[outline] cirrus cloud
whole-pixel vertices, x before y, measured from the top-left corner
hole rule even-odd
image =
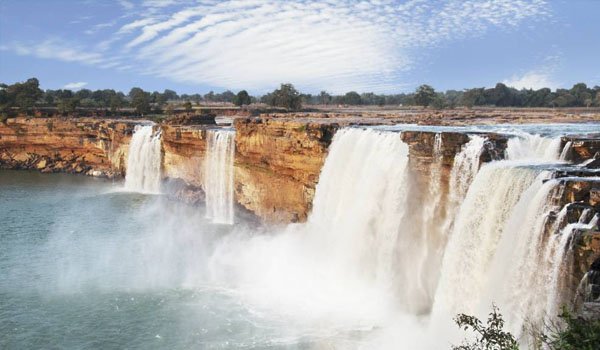
[[[452,0],[442,1],[410,0],[401,2],[388,0],[342,1],[315,1],[236,0],[183,2],[176,0],[146,0],[141,2],[121,1],[122,8],[129,11],[107,36],[86,50],[72,49],[65,55],[20,47],[19,53],[96,65],[107,68],[120,69],[191,84],[201,84],[234,89],[244,88],[260,91],[269,90],[281,82],[292,82],[309,92],[324,88],[333,92],[352,90],[381,92],[393,90],[402,85],[401,74],[418,66],[419,51],[466,38],[480,36],[492,29],[511,30],[525,22],[530,23],[550,16],[546,0]],[[85,52],[85,60],[75,59],[75,52]]]

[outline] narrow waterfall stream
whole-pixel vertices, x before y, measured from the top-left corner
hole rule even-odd
[[[155,132],[153,125],[138,125],[135,129],[130,142],[128,154],[125,182],[124,188],[129,191],[148,193],[159,193],[160,189],[161,173],[160,174],[161,164],[161,154],[160,131]]]
[[[215,223],[230,224],[234,224],[234,208],[233,189],[234,171],[233,167],[235,147],[235,131],[228,129],[211,130],[207,130],[207,143],[206,158],[204,167],[205,171],[204,180],[204,189],[206,196],[206,216],[211,219]]]

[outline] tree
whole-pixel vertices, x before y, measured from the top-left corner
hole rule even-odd
[[[266,104],[267,103],[273,106],[281,107],[285,108],[289,110],[299,110],[301,107],[301,101],[300,94],[293,85],[288,83],[289,84],[281,84],[280,88],[275,90],[267,96]]]
[[[414,100],[416,104],[421,106],[426,107],[432,102],[435,97],[435,92],[434,88],[428,85],[421,85],[416,89],[414,97]]]
[[[19,82],[5,87],[5,95],[4,99],[7,101],[7,107],[15,106],[25,111],[27,111],[34,106],[37,101],[43,96],[43,91],[39,87],[39,81],[35,78],[31,78],[22,83]]]
[[[591,92],[589,92],[586,84],[584,83],[577,83],[570,89],[570,93],[575,99],[574,103],[578,106],[582,106],[585,105],[585,100],[591,98]]]
[[[193,108],[191,101],[186,101],[183,105],[183,106],[186,111],[187,112],[191,112]]]
[[[179,97],[175,91],[169,89],[165,89],[163,93],[162,94],[165,100],[166,101],[177,100]]]
[[[162,108],[167,101],[167,100],[164,95],[157,91],[155,91],[150,95],[150,99],[152,103],[157,104],[155,105],[159,108]]]
[[[435,97],[433,99],[430,104],[434,109],[443,109],[447,107],[448,105],[446,98],[443,93],[436,93]]]
[[[487,104],[492,104],[498,106],[518,106],[520,105],[519,101],[517,97],[516,90],[508,87],[502,83],[497,83],[495,87],[484,91],[484,95],[486,99]]]
[[[486,101],[484,94],[484,88],[476,88],[470,89],[465,90],[461,99],[459,103],[469,108],[475,106],[484,105]]]
[[[215,101],[215,95],[213,91],[210,91],[210,92],[204,95],[204,100],[208,101],[210,102]]]
[[[80,99],[76,97],[67,97],[69,98],[64,98],[60,99],[57,105],[57,108],[60,113],[71,113],[75,112],[80,103]]]
[[[142,116],[150,111],[150,95],[146,92],[140,88],[135,87],[130,90],[129,95],[130,100],[131,98],[131,104],[139,114],[143,115]]]
[[[504,325],[504,321],[497,307],[494,304],[492,311],[489,315],[486,326],[476,317],[463,314],[457,315],[454,320],[459,327],[465,330],[471,329],[476,335],[476,340],[471,342],[466,342],[459,346],[452,346],[452,350],[518,350],[518,343],[512,334],[503,330]]]
[[[87,99],[92,97],[92,91],[88,89],[82,89],[78,91],[75,94],[76,97],[82,100],[83,99]]]
[[[345,94],[343,100],[345,104],[352,105],[358,105],[362,104],[361,96],[356,92],[354,91],[350,91]]]
[[[119,92],[111,97],[110,102],[110,109],[113,113],[117,111],[124,106],[124,98],[123,94]]]
[[[328,93],[325,91],[321,91],[319,95],[319,100],[320,104],[324,105],[328,105],[332,100],[332,96]]]
[[[246,90],[242,90],[237,93],[233,100],[233,103],[237,106],[247,105],[251,104],[251,99],[247,91]]]

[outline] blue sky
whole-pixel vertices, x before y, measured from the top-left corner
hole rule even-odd
[[[499,81],[518,88],[569,87],[580,81],[592,86],[600,84],[600,0],[504,0],[312,1],[235,0],[219,1],[146,0],[89,0],[79,1],[57,0],[0,0],[0,81],[10,83],[33,77],[39,78],[43,88],[113,88],[127,92],[133,85],[149,90],[173,89],[181,93],[246,89],[254,95],[270,91],[283,82],[292,82],[302,91],[315,93],[323,89],[337,94],[351,90],[391,93],[413,91],[419,84],[428,83],[441,90],[492,86]]]

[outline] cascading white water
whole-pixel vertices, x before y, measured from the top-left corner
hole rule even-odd
[[[450,176],[449,191],[447,204],[448,218],[451,222],[454,218],[460,202],[463,200],[480,167],[480,158],[484,148],[486,138],[476,135],[472,135],[469,142],[462,146],[461,151],[455,156],[453,165]],[[448,222],[443,227],[448,232],[451,226]]]
[[[572,141],[568,141],[563,148],[563,149],[561,152],[559,159],[562,161],[566,161],[571,151],[572,145]]]
[[[131,191],[147,193],[160,193],[161,169],[161,135],[160,131],[155,133],[153,125],[137,125],[132,136],[129,146],[125,183],[124,187],[127,191]]]
[[[282,233],[224,242],[217,251],[210,265],[215,277],[225,276],[253,302],[270,309],[274,308],[308,319],[308,324],[313,325],[334,317],[335,323],[370,324],[389,312],[390,303],[402,302],[408,308],[414,299],[398,298],[395,287],[403,277],[397,273],[399,249],[403,245],[407,254],[416,254],[411,249],[414,240],[402,237],[401,223],[405,215],[406,203],[408,147],[397,133],[355,128],[338,130],[334,137],[317,186],[312,213],[305,224],[289,225]],[[400,294],[414,294],[415,283],[404,283]]]
[[[508,141],[506,152],[506,159],[511,160],[525,160],[533,162],[551,162],[560,160],[559,158],[561,150],[560,148],[561,142],[560,137],[551,138],[534,134],[520,133],[516,137],[512,137]]]
[[[376,283],[387,284],[393,280],[392,271],[393,267],[394,249],[403,212],[406,193],[406,176],[405,169],[407,161],[408,147],[401,141],[399,133],[390,133],[351,128],[336,134],[316,191],[314,206],[306,227],[313,235],[317,235],[325,241],[325,246],[330,248],[334,264],[338,264],[337,268],[345,269],[345,266],[360,266]]]
[[[531,185],[536,176],[536,172],[525,168],[515,168],[508,162],[496,162],[485,165],[476,176],[461,206],[454,223],[454,227],[445,251],[436,302],[454,314],[460,312],[474,312],[473,300],[478,300],[485,283],[491,261],[502,233],[501,228],[523,192]]]
[[[235,131],[228,129],[219,129],[217,130],[207,130],[207,143],[206,158],[204,166],[204,189],[206,196],[206,217],[211,218],[214,223],[229,224],[234,224],[234,210],[233,187],[234,173]]]
[[[469,189],[455,220],[453,232],[445,251],[440,283],[436,295],[433,315],[434,319],[447,319],[458,312],[475,313],[483,317],[489,310],[492,303],[498,304],[508,323],[509,329],[518,335],[522,332],[526,316],[532,322],[543,318],[543,311],[554,302],[547,292],[549,275],[552,269],[547,263],[544,252],[549,248],[544,234],[547,230],[545,224],[548,215],[553,209],[551,198],[557,185],[555,180],[543,181],[549,177],[549,173],[541,172],[528,164],[553,163],[559,161],[560,139],[543,138],[536,135],[521,135],[508,141],[506,153],[508,160],[493,162],[482,167]]]

